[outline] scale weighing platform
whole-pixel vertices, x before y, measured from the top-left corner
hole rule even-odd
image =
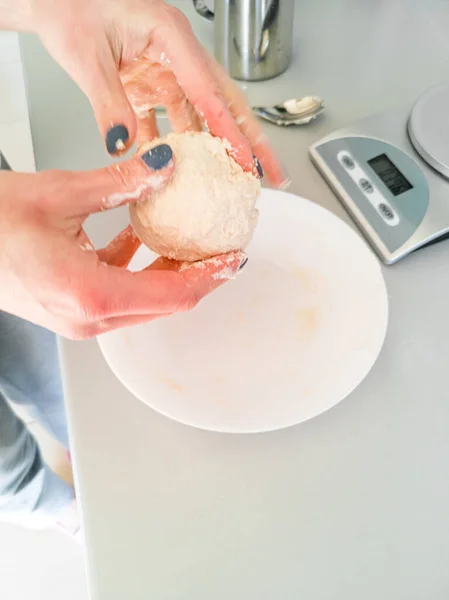
[[[313,162],[352,217],[384,263],[392,264],[416,250],[449,237],[449,82],[429,89],[417,101],[410,112],[392,112],[370,117],[325,137],[310,147],[309,152]]]

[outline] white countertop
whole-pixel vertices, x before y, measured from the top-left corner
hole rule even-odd
[[[423,250],[392,267],[383,268],[390,298],[390,323],[384,350],[369,376],[351,396],[329,412],[305,424],[275,433],[251,436],[229,436],[198,431],[173,422],[148,409],[125,390],[106,365],[95,340],[81,343],[62,341],[61,350],[78,485],[87,541],[87,558],[92,600],[218,600],[241,599],[374,600],[446,599],[449,592],[449,341],[449,246],[448,242]],[[307,159],[307,147],[319,137],[358,118],[388,109],[409,107],[422,91],[447,77],[449,62],[449,2],[445,0],[321,0],[297,1],[297,44],[295,62],[286,74],[270,82],[248,85],[247,92],[252,103],[311,93],[324,97],[328,108],[325,118],[306,128],[280,129],[267,125],[266,130],[293,178],[291,190],[324,205],[349,222],[347,215]],[[86,99],[50,60],[33,37],[23,37],[23,48],[28,77],[30,111],[37,167],[88,168],[108,163]],[[125,211],[93,216],[87,227],[96,245],[104,244],[126,221]],[[194,29],[210,47],[212,27],[193,16]],[[68,106],[75,118],[67,119]]]

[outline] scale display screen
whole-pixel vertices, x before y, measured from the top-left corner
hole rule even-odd
[[[367,161],[370,166],[377,175],[387,187],[394,196],[397,196],[413,188],[412,184],[410,183],[393,163],[386,154],[381,154]]]

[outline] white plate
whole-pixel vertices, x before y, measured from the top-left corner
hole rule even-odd
[[[388,320],[388,303],[386,289],[378,260],[357,233],[330,212],[309,201],[284,192],[264,190],[259,201],[260,221],[253,241],[248,249],[249,262],[239,277],[223,286],[201,302],[193,311],[102,335],[98,339],[101,350],[114,373],[135,396],[162,414],[185,424],[214,431],[242,433],[270,431],[300,423],[327,410],[345,398],[366,376],[375,362],[383,344]],[[147,248],[141,248],[130,265],[131,270],[141,269],[155,258]]]

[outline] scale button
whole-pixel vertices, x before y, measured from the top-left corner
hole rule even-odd
[[[386,219],[390,220],[394,219],[394,214],[392,210],[386,204],[382,203],[378,205],[379,210]]]
[[[361,178],[359,182],[360,187],[367,193],[371,193],[375,190],[374,189],[371,183],[368,179],[364,178]]]
[[[355,168],[355,163],[353,159],[348,155],[344,155],[342,158],[342,162],[343,164],[346,168],[351,170]]]

